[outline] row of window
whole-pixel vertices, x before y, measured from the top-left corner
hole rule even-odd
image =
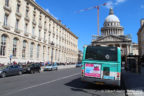
[[[8,26],[8,16],[10,15],[6,14],[5,13],[4,20],[4,26]],[[21,20],[17,19],[16,18],[15,29],[17,31],[19,31],[19,21]],[[35,30],[36,26],[32,26],[32,37],[35,38]],[[52,27],[50,23],[49,26],[49,32],[51,32],[51,28],[52,30],[53,28],[53,32],[57,31],[58,33],[58,29],[55,30],[55,27],[52,28]],[[24,32],[27,33],[29,33],[27,31],[28,27],[28,23],[25,23]],[[16,10],[18,14],[20,10],[20,3],[17,3],[17,9]],[[28,17],[29,13],[29,7],[26,7],[26,17]],[[35,15],[36,11],[35,13],[36,9],[35,7],[33,13],[33,19],[34,17],[33,21],[35,21],[36,13]],[[9,0],[5,0],[5,6],[9,6]],[[70,44],[75,47],[77,47],[77,45],[72,43],[72,42],[68,43],[65,44],[69,44],[70,46]],[[41,12],[40,14],[39,20],[40,24],[38,25],[41,25],[41,17],[42,19]],[[39,30],[39,38],[41,38],[41,27]],[[46,31],[44,31],[44,41],[46,37]],[[65,39],[66,38],[66,34],[61,34],[64,35]],[[45,24],[45,28],[46,26],[46,21],[44,22]],[[59,36],[56,36],[56,40],[58,37]],[[51,33],[49,33],[49,37],[51,34]],[[29,6],[28,2],[27,5],[28,6]],[[61,30],[63,29],[61,28],[60,28]],[[60,33],[62,32],[60,31],[59,31]],[[52,36],[55,37],[55,35]],[[64,33],[67,31],[63,32]],[[68,38],[70,39],[69,36]],[[68,32],[67,34],[69,34]]]
[[[120,26],[120,23],[118,22],[113,22],[107,23],[108,22],[104,23],[104,26]]]
[[[6,51],[7,37],[6,35],[2,35],[1,38],[1,43],[0,52],[0,56],[5,56],[6,55]],[[18,45],[18,40],[19,39],[15,38],[13,40],[13,50],[12,51],[13,57],[17,57]],[[22,58],[25,58],[26,56],[26,51],[27,41],[24,40],[23,42],[22,49]],[[33,53],[34,55],[33,51],[34,53],[34,43],[31,43],[30,46],[30,58],[33,58]],[[37,48],[37,58],[39,58],[40,54],[40,46],[38,43]],[[43,47],[43,59],[45,55],[45,47]],[[56,53],[57,55],[57,51],[56,49],[55,56],[57,56]],[[48,51],[49,53],[49,48]],[[53,48],[52,50],[54,50]]]

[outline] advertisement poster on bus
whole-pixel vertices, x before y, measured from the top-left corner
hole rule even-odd
[[[100,78],[101,76],[101,65],[99,64],[85,64],[85,76],[92,77]]]

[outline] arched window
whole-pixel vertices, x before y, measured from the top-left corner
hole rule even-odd
[[[22,57],[25,58],[26,56],[26,41],[24,39],[23,44],[22,53]]]
[[[17,43],[18,39],[14,38],[13,41],[13,56],[16,57],[17,55]]]
[[[1,41],[0,52],[0,56],[5,56],[6,54],[6,44],[7,36],[3,35],[1,37]]]
[[[30,48],[30,58],[33,58],[33,53],[34,43],[31,43]]]

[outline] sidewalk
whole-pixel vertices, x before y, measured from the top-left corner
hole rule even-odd
[[[144,96],[144,67],[142,67],[141,72],[141,74],[131,72],[127,71],[127,73],[124,69],[122,72],[123,79],[125,84],[125,87],[127,91],[127,95],[130,96]]]

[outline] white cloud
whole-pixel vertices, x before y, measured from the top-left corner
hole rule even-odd
[[[113,8],[113,2],[112,1],[108,1],[106,5],[107,8],[110,9],[108,8]]]
[[[47,12],[50,13],[49,9],[46,9]]]
[[[118,5],[119,3],[123,3],[127,0],[116,0],[115,5]]]
[[[48,8],[46,9],[45,10],[56,19],[58,20],[58,17],[54,16],[50,11]]]
[[[127,1],[125,0],[116,0],[112,1],[114,0],[109,0],[107,3],[106,7],[109,9],[110,8],[112,8],[117,5],[121,3],[123,3]]]

